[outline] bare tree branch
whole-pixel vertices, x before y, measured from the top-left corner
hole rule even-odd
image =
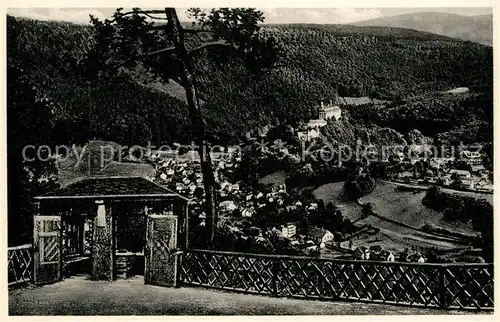
[[[149,17],[154,20],[168,20],[167,18],[159,17],[152,16],[152,14],[165,14],[165,11],[161,10],[148,10],[144,11],[142,10],[140,11],[131,11],[123,13],[119,13],[122,15],[120,16],[124,16],[136,14],[142,14]],[[115,20],[117,19],[108,19],[108,21],[113,22],[117,21]]]
[[[216,42],[212,42],[206,43],[202,45],[191,50],[188,55],[189,55],[189,58],[191,58],[198,53],[203,50],[210,48],[235,48],[230,44],[229,44],[224,41],[214,41]]]
[[[134,14],[143,14],[153,19],[162,20],[168,20],[167,18],[159,17],[152,16],[151,14],[165,14],[165,11],[163,10],[148,10],[144,11],[140,10],[142,11],[132,11],[123,13],[122,16]]]
[[[165,14],[165,10],[157,9],[155,10],[141,10],[131,11],[123,13],[123,15],[131,14],[136,13],[153,14]]]
[[[173,52],[175,51],[175,47],[167,47],[169,48],[165,48],[150,52],[136,56],[134,57],[136,58],[140,58],[156,54],[166,52]]]

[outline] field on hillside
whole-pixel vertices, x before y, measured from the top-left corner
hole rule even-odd
[[[397,186],[389,183],[379,182],[373,192],[362,198],[362,202],[369,202],[373,204],[373,210],[382,216],[398,221],[416,228],[418,228],[427,223],[431,223],[440,226],[448,227],[461,230],[469,233],[474,232],[465,225],[458,227],[456,225],[443,221],[441,213],[423,206],[422,200],[427,192],[419,192],[417,193],[397,190]]]
[[[443,227],[449,228],[462,233],[476,234],[471,228],[465,225],[456,226],[442,220],[442,213],[426,208],[422,203],[425,192],[416,193],[397,190],[395,185],[380,182],[371,194],[362,198],[362,202],[369,202],[373,204],[373,210],[381,216],[390,220],[371,216],[365,219],[361,219],[361,207],[354,202],[346,201],[342,198],[343,182],[323,185],[315,190],[314,194],[317,198],[322,199],[326,202],[333,202],[340,208],[344,216],[361,224],[369,224],[381,230],[378,234],[359,241],[361,244],[368,245],[378,244],[389,250],[400,251],[407,247],[415,249],[433,247],[447,250],[466,247],[465,245],[455,238],[440,236],[419,231],[418,228],[427,223],[431,223]]]
[[[331,202],[337,206],[341,210],[343,215],[347,218],[351,220],[358,220],[361,216],[361,207],[354,202],[346,201],[343,197],[343,188],[344,182],[336,182],[323,185],[314,190],[313,193],[316,198],[324,200],[325,204]]]

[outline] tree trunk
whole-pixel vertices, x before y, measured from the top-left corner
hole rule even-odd
[[[179,59],[181,84],[185,88],[190,118],[192,122],[195,139],[199,154],[205,193],[206,230],[207,248],[213,248],[214,244],[214,232],[217,222],[217,216],[215,182],[212,166],[210,151],[206,139],[205,124],[199,104],[193,80],[193,77],[188,67],[189,63],[187,51],[184,41],[184,34],[177,15],[175,8],[166,8],[165,11],[167,16],[168,22],[172,29],[173,42]]]

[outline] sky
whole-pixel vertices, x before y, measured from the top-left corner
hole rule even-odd
[[[258,8],[265,13],[265,23],[305,23],[338,24],[350,23],[383,17],[410,13],[431,11],[436,12],[443,12],[470,16],[475,15],[492,14],[492,7],[478,8],[439,8],[435,7],[429,8],[419,8],[310,8]],[[89,24],[89,13],[97,17],[103,19],[111,16],[115,9],[109,8],[8,8],[7,13],[11,15],[40,20],[48,20],[67,21],[80,24]],[[178,14],[181,21],[185,21],[189,20],[184,9],[178,9]]]

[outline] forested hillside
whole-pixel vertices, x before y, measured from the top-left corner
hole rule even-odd
[[[252,77],[235,58],[220,66],[207,56],[196,64],[196,81],[202,97],[206,116],[213,138],[225,141],[236,139],[248,130],[264,124],[289,123],[293,125],[312,116],[311,108],[321,98],[331,98],[337,90],[340,96],[363,96],[400,101],[413,96],[467,85],[474,92],[492,88],[492,48],[428,33],[393,28],[323,25],[265,25],[261,33],[275,37],[281,50],[278,68],[259,78]],[[54,103],[52,129],[47,129],[56,143],[81,143],[93,138],[116,141],[123,144],[144,144],[149,140],[155,142],[189,141],[191,137],[190,123],[184,103],[153,86],[146,87],[135,79],[125,77],[106,83],[90,82],[74,74],[68,63],[82,58],[91,45],[91,28],[67,23],[45,22],[8,17],[7,25],[8,43],[8,64],[21,68],[36,86],[36,90],[51,98]],[[378,125],[402,130],[390,120],[392,116],[387,112],[379,117]],[[420,122],[426,122],[428,101],[422,103],[423,112],[414,125],[418,128]],[[471,104],[454,103],[439,113],[453,114],[456,106],[466,108]],[[476,122],[490,122],[488,111],[476,117]],[[398,112],[406,109],[408,115],[414,113],[409,104],[398,107]],[[453,131],[451,124],[442,131]],[[405,116],[399,116],[399,122],[405,122]],[[458,116],[449,122],[464,119]]]
[[[358,106],[349,110],[354,119],[369,124],[374,124],[392,128],[404,134],[409,129],[418,129],[426,136],[435,138],[437,143],[458,145],[460,141],[466,144],[478,142],[492,142],[493,132],[493,97],[492,92],[485,90],[485,92],[452,94],[439,92],[434,92],[402,100],[382,107],[369,105]]]

